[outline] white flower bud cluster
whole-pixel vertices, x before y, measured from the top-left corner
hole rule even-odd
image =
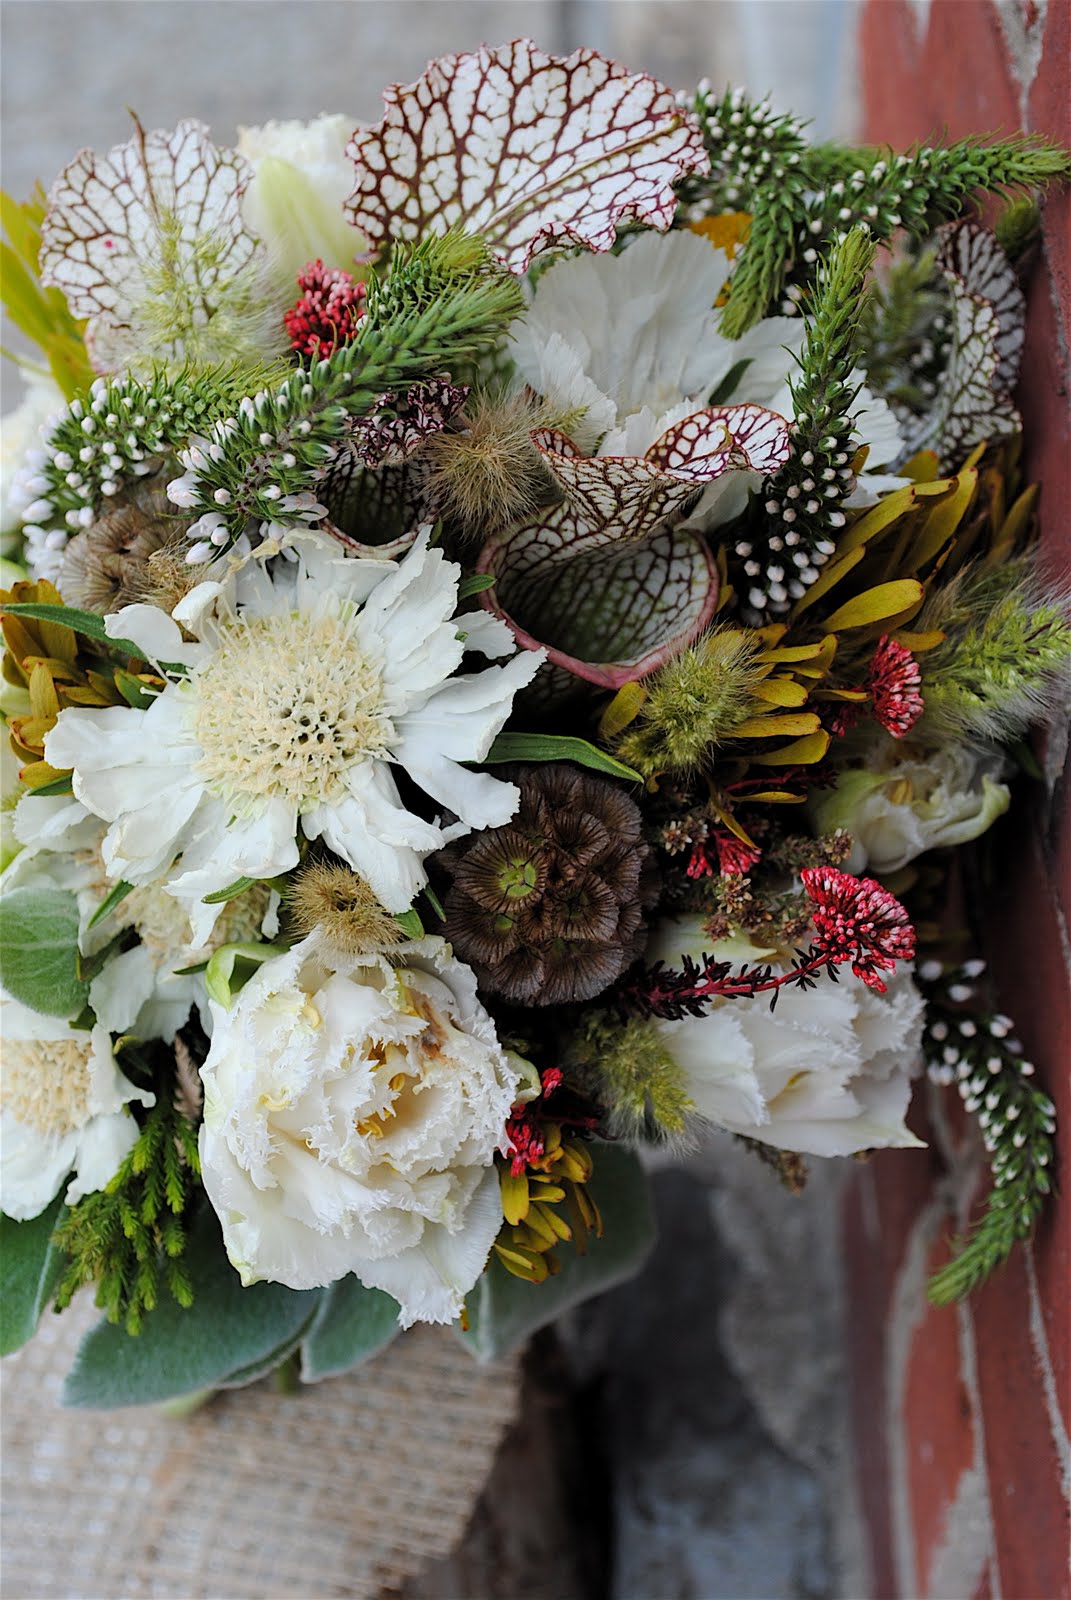
[[[997,1187],[1018,1181],[1027,1163],[1044,1169],[1051,1163],[1051,1138],[1055,1131],[1055,1105],[1030,1079],[1035,1076],[1035,1066],[1023,1057],[1023,1046],[1015,1036],[1013,1021],[1002,1013],[952,1010],[978,999],[977,982],[986,965],[977,959],[947,974],[937,962],[923,963],[918,975],[923,987],[941,999],[929,1005],[923,1043],[929,1080],[940,1086],[955,1085],[967,1111],[977,1118]]]

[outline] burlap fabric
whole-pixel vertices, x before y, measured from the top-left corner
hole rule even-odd
[[[445,1329],[416,1328],[354,1373],[280,1396],[266,1383],[221,1394],[187,1419],[175,1420],[150,1407],[98,1413],[59,1408],[59,1390],[81,1335],[99,1314],[87,1296],[60,1317],[47,1312],[35,1340],[3,1364],[2,1600],[123,1600],[146,1596],[207,1600],[320,1600],[329,1596],[373,1600],[449,1550],[461,1536],[517,1405],[516,1363],[479,1367]]]

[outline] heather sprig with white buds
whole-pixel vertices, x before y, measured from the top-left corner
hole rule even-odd
[[[874,245],[866,227],[857,227],[834,243],[817,276],[812,293],[798,379],[792,386],[794,417],[791,434],[794,451],[783,467],[763,484],[758,503],[764,515],[750,539],[738,541],[735,548],[749,580],[747,603],[752,612],[783,614],[818,577],[819,571],[835,550],[835,539],[847,520],[841,508],[856,486],[852,467],[853,413],[861,385],[857,372],[859,325],[866,298],[866,281],[874,256]]]
[[[187,471],[168,488],[174,503],[199,514],[191,527],[190,561],[207,561],[252,530],[269,539],[291,526],[326,516],[315,495],[328,467],[337,458],[350,420],[372,413],[383,394],[457,367],[491,346],[522,307],[517,281],[495,267],[480,240],[452,233],[398,253],[383,280],[371,282],[358,337],[325,358],[291,372],[281,385],[244,398],[234,412],[216,422],[207,440],[194,440],[180,458]]]
[[[801,285],[808,282],[820,262],[822,241],[864,223],[878,242],[889,239],[899,230],[924,240],[940,222],[962,214],[975,192],[1013,194],[1068,177],[1068,153],[1040,136],[1017,135],[984,145],[973,139],[896,154],[887,149],[806,143],[802,120],[773,114],[768,101],[754,102],[738,89],[716,98],[704,80],[690,105],[700,123],[711,162],[711,177],[685,180],[681,197],[691,208],[704,199],[707,210],[746,209],[753,215],[750,233],[721,323],[725,334],[736,338],[773,309],[791,313]]]
[[[1025,1058],[1011,1019],[1001,1013],[978,1009],[984,962],[975,959],[957,968],[943,968],[939,962],[923,962],[917,977],[927,1001],[923,1048],[929,1079],[940,1086],[955,1085],[967,1111],[976,1117],[991,1167],[993,1184],[984,1212],[951,1261],[930,1280],[929,1295],[934,1304],[944,1305],[972,1293],[1010,1254],[1016,1242],[1029,1238],[1051,1188],[1055,1107],[1048,1095],[1034,1082],[1035,1066]]]

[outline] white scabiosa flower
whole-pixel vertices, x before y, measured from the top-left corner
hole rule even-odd
[[[872,760],[867,767],[841,770],[832,789],[821,792],[811,805],[816,826],[823,833],[842,828],[852,836],[853,846],[844,869],[855,874],[867,869],[885,874],[897,871],[929,849],[960,845],[980,836],[1009,808],[1011,791],[1003,780],[1008,767],[1002,752],[952,744],[920,754],[902,753],[892,742],[883,759]]]
[[[68,1022],[36,1012],[9,998],[0,1004],[0,1023],[5,1041],[0,1085],[0,1211],[19,1222],[38,1215],[50,1203],[70,1173],[74,1173],[66,1195],[68,1205],[106,1185],[137,1139],[137,1127],[126,1106],[131,1100],[152,1106],[155,1095],[128,1082],[115,1063],[109,1030],[99,1023],[90,1031],[73,1029]]]
[[[246,1284],[267,1278],[300,1289],[326,1285],[350,1273],[399,1300],[402,1324],[453,1321],[485,1264],[503,1218],[494,1155],[500,1147],[521,1076],[497,1040],[492,1020],[478,1002],[474,976],[438,937],[400,946],[392,958],[343,956],[316,931],[288,953],[267,961],[243,989],[230,1012],[216,1006],[212,1046],[201,1073],[206,1095],[200,1157],[206,1191],[221,1220],[227,1253]]]
[[[524,651],[503,665],[455,677],[467,647],[502,656],[515,645],[506,627],[453,620],[460,569],[429,546],[427,528],[398,565],[338,557],[327,541],[311,537],[275,577],[251,564],[225,583],[202,583],[174,613],[201,641],[188,645],[177,623],[152,606],[129,606],[106,620],[117,637],[131,638],[155,662],[187,664],[187,673],[169,672],[165,688],[148,708],[63,709],[46,740],[47,760],[74,771],[74,793],[87,809],[110,824],[101,847],[109,876],[136,884],[160,882],[189,909],[194,942],[205,942],[220,908],[203,900],[243,877],[264,879],[290,871],[298,862],[297,832],[323,840],[367,881],[388,911],[405,911],[426,880],[422,860],[452,837],[509,821],[520,799],[517,788],[460,764],[482,761],[509,714],[515,692],[532,679],[544,655]],[[391,769],[399,769],[457,820],[444,827],[405,808]]]
[[[273,271],[292,298],[296,295],[296,275],[312,260],[321,259],[326,266],[352,270],[355,257],[367,248],[364,238],[345,216],[342,206],[353,190],[353,164],[345,150],[357,118],[324,114],[310,122],[273,120],[259,127],[240,127],[237,149],[253,168],[254,177],[241,201],[246,223],[268,249]]]
[[[773,1012],[766,997],[715,1000],[706,1015],[674,1021],[653,1019],[650,1025],[683,1074],[683,1083],[698,1115],[715,1125],[784,1150],[822,1156],[841,1156],[878,1147],[915,1147],[920,1143],[903,1122],[920,1056],[924,1003],[906,967],[898,967],[881,993],[843,968],[836,983],[824,979],[807,991],[789,985],[779,991]],[[703,949],[717,958],[723,949],[705,940],[697,918],[663,925],[648,956],[678,967],[682,956]],[[738,941],[724,951],[724,959],[766,960],[774,953],[755,949],[745,952]]]

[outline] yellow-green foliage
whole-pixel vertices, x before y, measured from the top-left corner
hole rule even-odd
[[[52,376],[67,400],[91,383],[94,375],[87,356],[81,324],[73,319],[61,290],[41,287],[38,266],[42,223],[48,202],[39,183],[31,199],[21,203],[6,194],[0,194],[0,221],[6,239],[0,245],[0,297],[13,324],[42,351]]]
[[[952,584],[934,594],[924,614],[925,626],[945,630],[946,640],[922,658],[926,731],[943,736],[970,736],[1004,740],[1018,738],[1032,722],[1048,719],[1066,694],[1071,674],[1071,621],[1066,600],[1039,581],[1030,558],[1021,558],[984,571],[966,568]]]
[[[590,1013],[579,1023],[569,1049],[573,1071],[607,1108],[609,1130],[614,1136],[680,1143],[687,1137],[689,1118],[695,1108],[684,1086],[683,1074],[649,1022],[634,1018],[621,1023],[604,1014]]]
[[[701,767],[710,749],[731,739],[734,733],[760,706],[753,690],[765,674],[758,664],[759,644],[740,631],[722,630],[711,633],[662,667],[647,683],[648,692],[638,716],[622,736],[617,747],[622,758],[648,778],[663,772],[688,773]]]

